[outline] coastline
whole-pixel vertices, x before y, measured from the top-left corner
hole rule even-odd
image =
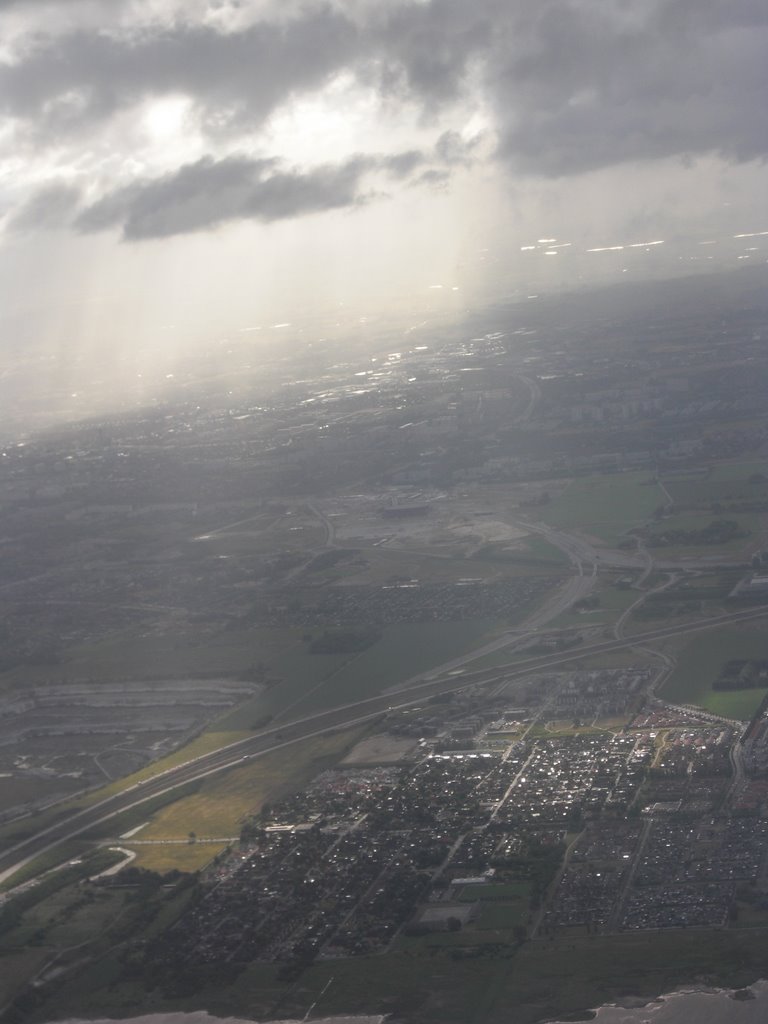
[[[691,985],[651,998],[627,996],[601,1006],[556,1018],[550,1018],[543,1024],[574,1024],[581,1021],[596,1021],[600,1024],[645,1024],[648,1020],[647,1011],[651,1009],[654,1024],[733,1024],[760,1024],[768,1018],[768,980],[760,979],[744,988],[719,988],[703,985]]]

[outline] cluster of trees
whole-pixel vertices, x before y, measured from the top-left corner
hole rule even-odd
[[[725,519],[715,519],[701,529],[666,529],[662,532],[651,534],[647,541],[653,546],[658,547],[682,545],[686,546],[699,546],[720,545],[736,539],[744,538],[750,535],[736,521]]]
[[[768,660],[749,660],[735,659],[727,662],[723,667],[719,676],[713,685],[713,690],[726,691],[754,688],[762,688],[768,685]]]

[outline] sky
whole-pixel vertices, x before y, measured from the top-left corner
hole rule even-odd
[[[472,303],[623,278],[658,276],[765,261],[768,219],[765,158],[768,151],[768,6],[764,0],[165,0],[0,0],[0,343],[3,353],[54,352],[59,362],[73,353],[135,369],[135,353],[183,347],[188,341],[342,310],[350,318],[413,307],[470,308]]]

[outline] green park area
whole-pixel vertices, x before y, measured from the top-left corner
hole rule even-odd
[[[665,473],[662,479],[664,490],[669,497],[666,504],[668,514],[652,525],[647,542],[657,549],[658,557],[702,555],[716,553],[747,560],[756,549],[765,547],[768,524],[768,462],[754,459],[729,461]]]
[[[676,506],[682,509],[711,507],[715,502],[727,509],[731,505],[741,504],[747,502],[768,502],[768,463],[764,460],[743,461],[722,462],[711,467],[665,474],[661,480]]]
[[[557,496],[536,510],[538,517],[551,526],[580,532],[610,546],[617,546],[629,529],[643,526],[664,500],[663,492],[648,471],[611,474],[602,474],[576,478]]]
[[[765,687],[734,690],[717,690],[713,688],[725,663],[732,659],[768,659],[768,633],[764,619],[750,626],[730,627],[698,633],[691,639],[679,643],[674,654],[676,665],[659,695],[670,702],[696,705],[717,714],[741,720],[748,720],[754,713],[766,693]]]

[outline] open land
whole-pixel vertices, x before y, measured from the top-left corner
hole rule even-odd
[[[282,354],[261,381],[244,370],[246,351],[234,342],[218,384],[171,386],[163,405],[6,442],[2,465],[2,658],[0,662],[0,856],[6,876],[0,906],[1,1007],[11,1024],[65,1015],[121,1015],[177,1009],[269,1017],[388,1011],[409,1022],[536,1020],[581,1010],[622,994],[654,995],[684,981],[744,984],[768,970],[768,652],[762,607],[768,600],[768,484],[764,281],[751,270],[736,289],[639,286],[597,321],[587,305],[565,299],[476,311],[463,324],[424,326],[410,339],[329,337],[316,349],[317,375],[297,372],[294,355]]]

